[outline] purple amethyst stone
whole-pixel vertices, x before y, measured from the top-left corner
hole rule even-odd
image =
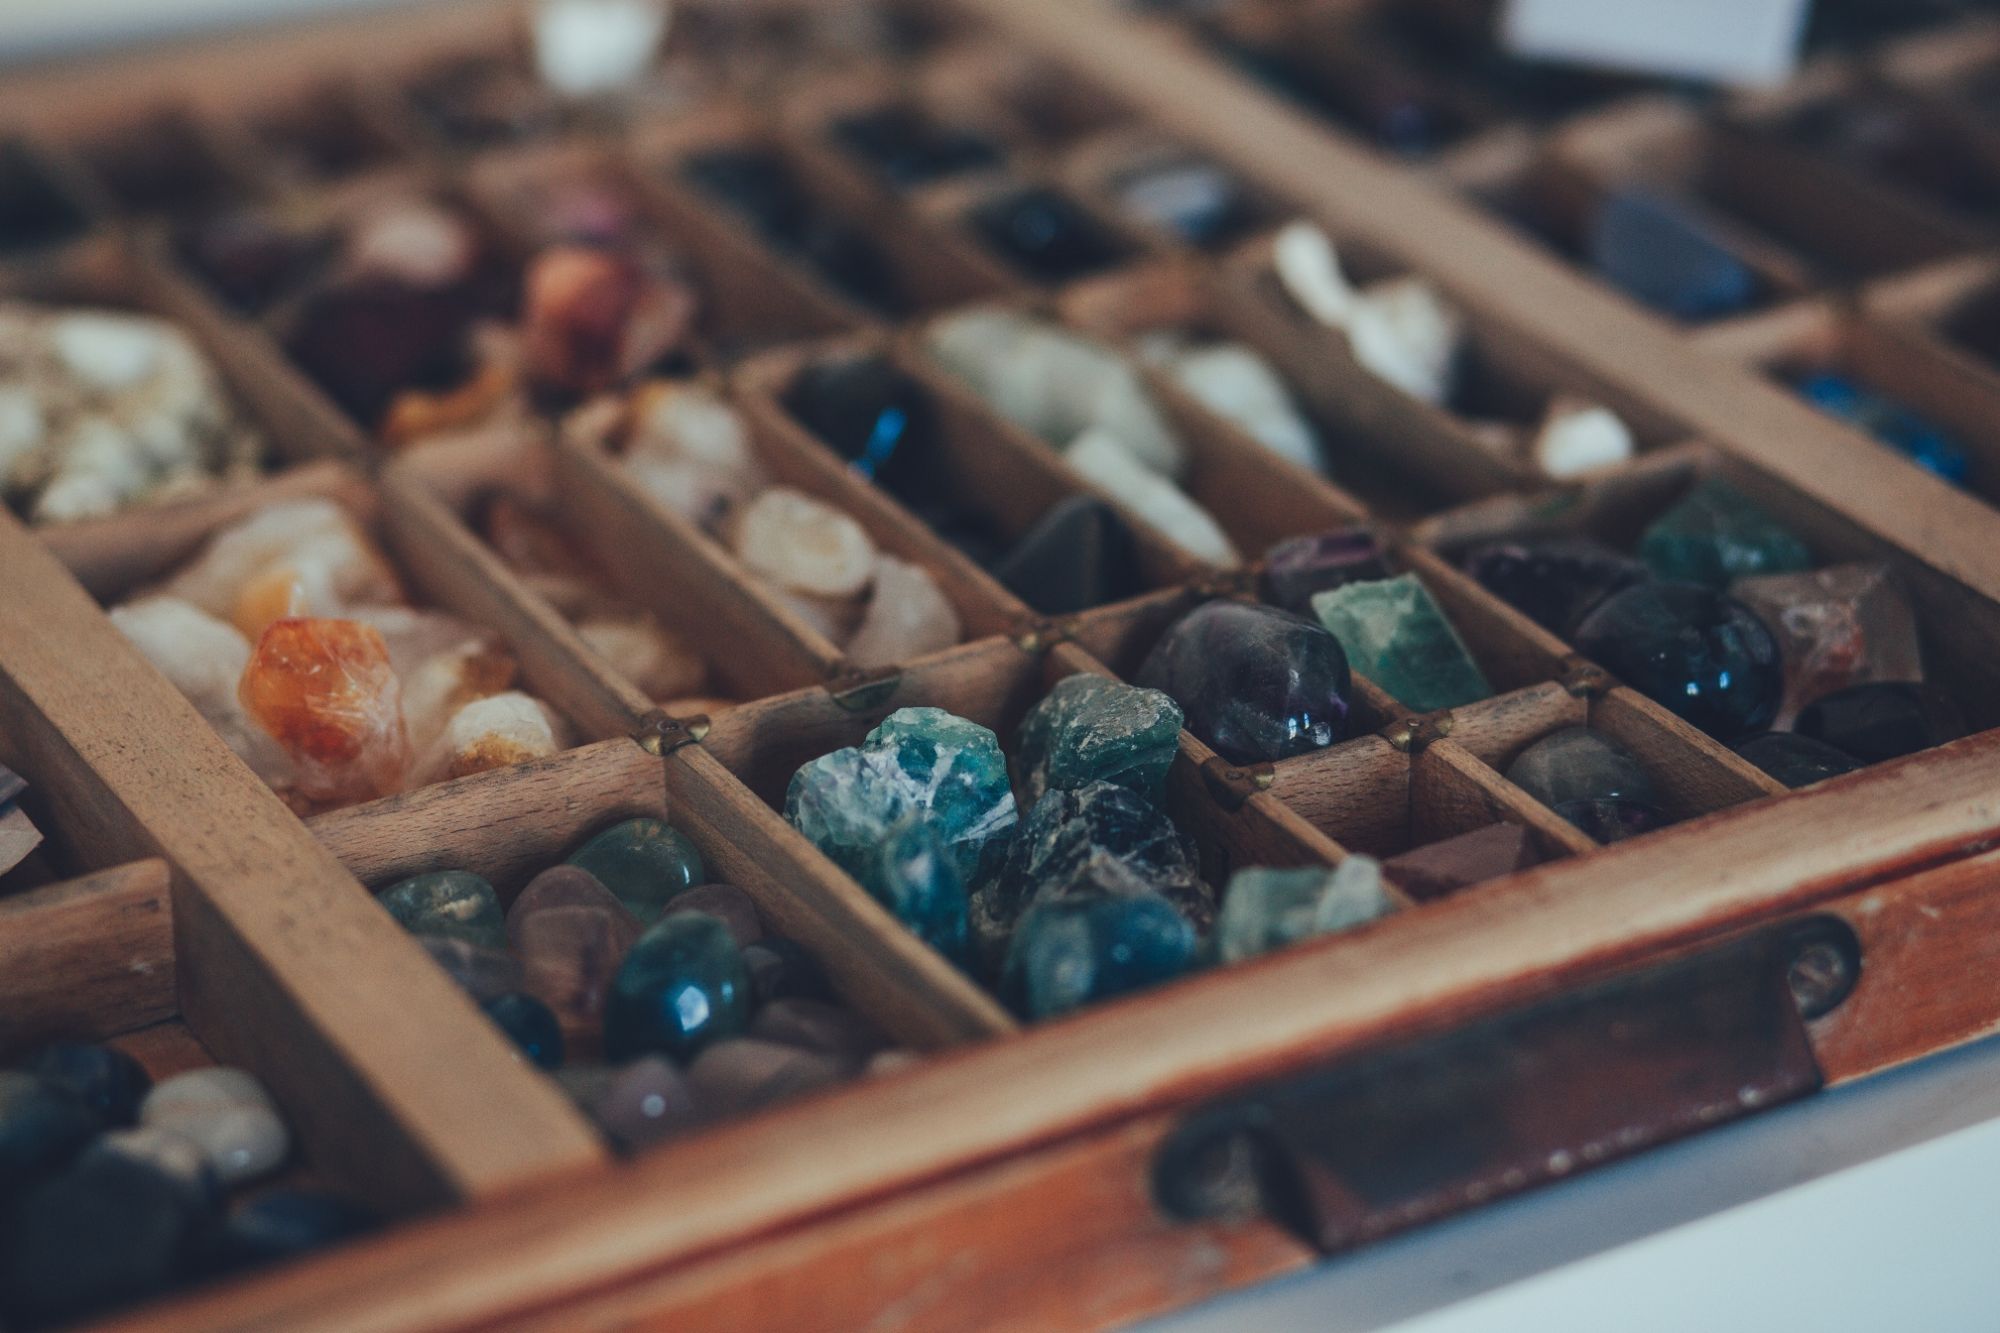
[[[1351,672],[1339,640],[1321,626],[1291,612],[1235,601],[1215,601],[1197,608],[1173,625],[1148,656],[1136,676],[1137,684],[1164,691],[1183,707],[1187,729],[1232,762],[1248,763],[1277,760],[1332,746],[1346,737],[1350,710]]]

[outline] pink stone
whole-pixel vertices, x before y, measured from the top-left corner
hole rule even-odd
[[[534,876],[514,899],[507,912],[507,924],[510,941],[518,948],[519,943],[515,933],[518,924],[535,913],[554,908],[594,908],[629,913],[629,909],[590,872],[578,866],[563,864],[548,868]]]
[[[601,1040],[604,999],[623,961],[641,931],[638,921],[621,906],[614,910],[597,906],[545,907],[509,923],[509,935],[523,972],[522,988],[548,1006],[561,1024],[566,1041],[581,1054],[590,1055]]]
[[[688,1072],[697,1104],[705,1114],[717,1117],[744,1113],[839,1083],[853,1071],[851,1066],[821,1053],[754,1037],[721,1040],[700,1053]]]
[[[750,1025],[751,1036],[823,1054],[847,1064],[858,1066],[890,1044],[875,1024],[851,1010],[821,1001],[799,998],[773,1000],[759,1011]]]
[[[754,902],[743,890],[727,884],[709,884],[689,888],[671,898],[662,912],[662,918],[686,912],[703,912],[723,921],[739,948],[759,943],[764,937],[762,922]]]
[[[1824,696],[1858,684],[1924,680],[1919,639],[1913,611],[1893,573],[1886,565],[1857,563],[1801,573],[1762,576],[1738,580],[1730,591],[1764,622],[1779,642],[1785,673],[1784,699],[1774,726],[1785,729],[1807,705]]]
[[[690,1081],[672,1062],[658,1055],[640,1058],[614,1072],[588,1108],[597,1124],[619,1147],[627,1151],[637,1151],[695,1127],[702,1119]]]

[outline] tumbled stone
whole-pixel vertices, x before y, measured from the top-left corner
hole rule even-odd
[[[695,886],[677,894],[661,913],[663,918],[687,911],[704,912],[722,921],[740,949],[758,943],[764,938],[764,927],[755,903],[745,891],[732,885],[718,883]]]
[[[1843,375],[1819,371],[1802,378],[1797,385],[1799,393],[1815,407],[1866,432],[1910,457],[1914,462],[1948,482],[1964,486],[1971,478],[1972,464],[1964,448],[1945,431],[1898,402]]]
[[[510,939],[520,963],[522,989],[549,1007],[562,1025],[567,1045],[581,1051],[593,1051],[600,1038],[604,996],[641,929],[637,919],[613,898],[611,906],[550,906],[509,922]]]
[[[1630,428],[1615,413],[1599,404],[1563,398],[1552,403],[1529,446],[1529,456],[1544,475],[1559,481],[1627,463],[1636,453],[1636,443]]]
[[[237,1204],[205,1251],[206,1266],[211,1272],[232,1273],[286,1262],[368,1233],[378,1222],[372,1211],[347,1197],[319,1189],[282,1188],[262,1192]]]
[[[1350,583],[1312,597],[1313,611],[1323,625],[1339,640],[1350,664],[1412,710],[1425,712],[1460,706],[1491,696],[1493,689],[1454,627],[1416,575],[1406,574],[1383,581]]]
[[[1852,685],[1888,681],[1917,681],[1923,678],[1922,654],[1915,615],[1892,570],[1881,564],[1847,564],[1799,574],[1769,575],[1737,581],[1730,593],[1756,613],[1777,638],[1784,663],[1786,686],[1777,724],[1785,727],[1809,702]]]
[[[991,568],[996,579],[1035,610],[1047,615],[1066,615],[1123,600],[1141,593],[1144,587],[1135,541],[1127,524],[1110,505],[1092,496],[1076,495],[1052,505]]]
[[[83,1157],[101,1154],[117,1154],[148,1166],[175,1182],[192,1212],[205,1212],[213,1207],[225,1191],[201,1145],[177,1130],[155,1125],[116,1130],[98,1137],[84,1152]]]
[[[501,994],[522,988],[524,981],[522,962],[509,952],[477,944],[462,938],[446,935],[417,936],[417,941],[434,962],[447,973],[459,987],[477,1002],[483,1002]]]
[[[104,1127],[104,1119],[72,1091],[36,1075],[20,1071],[0,1070],[0,1190],[10,1189],[31,1178],[58,1168]]]
[[[1017,1010],[1032,1019],[1053,1017],[1102,1000],[1129,993],[1181,976],[1195,968],[1198,948],[1194,929],[1170,903],[1155,895],[1143,893],[1127,896],[1092,894],[1040,903],[1029,910],[1014,931],[1003,970],[1002,993]]]
[[[508,937],[502,909],[492,886],[478,875],[459,869],[416,875],[393,884],[379,893],[376,900],[411,934],[456,936],[483,947],[506,948]]]
[[[1567,727],[1547,735],[1522,751],[1507,768],[1504,776],[1531,796],[1600,842],[1613,843],[1661,827],[1669,822],[1656,784],[1640,762],[1624,747],[1604,734],[1581,727]]]
[[[704,1119],[686,1074],[669,1059],[655,1055],[640,1058],[609,1072],[585,1103],[585,1109],[603,1132],[623,1151],[634,1152],[697,1127]]]
[[[1568,639],[1587,615],[1611,595],[1652,578],[1647,566],[1586,538],[1553,538],[1540,540],[1496,542],[1478,547],[1466,554],[1463,567],[1482,586],[1554,634]]]
[[[1164,691],[1183,708],[1186,728],[1229,760],[1240,763],[1272,761],[1331,746],[1347,736],[1352,685],[1349,663],[1338,639],[1321,626],[1293,613],[1232,601],[1205,603],[1174,624],[1148,655],[1134,679],[1137,684]]]
[[[1254,347],[1238,342],[1188,342],[1174,335],[1157,335],[1141,341],[1142,354],[1212,412],[1240,427],[1246,435],[1281,457],[1313,472],[1327,471],[1326,455],[1317,431],[1300,410],[1276,369]]]
[[[548,1005],[528,993],[510,992],[485,1001],[481,1007],[491,1021],[504,1032],[529,1062],[543,1069],[559,1068],[564,1061],[565,1046],[561,1027],[555,1014]]]
[[[509,941],[519,948],[516,931],[530,917],[544,911],[565,908],[592,908],[630,915],[629,909],[592,874],[580,866],[564,863],[539,872],[515,897],[506,914]]]
[[[842,1082],[851,1073],[849,1065],[830,1056],[798,1046],[754,1038],[737,1038],[717,1042],[695,1058],[688,1075],[698,1106],[706,1116],[721,1117],[747,1113]]]
[[[605,1053],[616,1062],[656,1052],[685,1061],[714,1041],[741,1032],[749,1018],[750,986],[740,953],[723,921],[702,913],[688,913],[659,920],[637,940],[615,978],[605,1008]]]
[[[1418,902],[1437,901],[1474,885],[1532,867],[1541,859],[1532,835],[1522,826],[1501,822],[1406,852],[1384,861],[1384,872],[1392,883]]]
[[[847,1008],[823,1001],[807,999],[782,999],[765,1006],[750,1023],[749,1036],[818,1052],[857,1068],[889,1045],[887,1037],[869,1020]]]
[[[1736,579],[1811,569],[1814,560],[1807,545],[1727,481],[1714,476],[1700,481],[1686,496],[1645,530],[1638,554],[1659,578],[1703,584],[1718,590],[1727,589]]]
[[[1864,766],[1850,755],[1812,737],[1786,732],[1769,732],[1739,743],[1733,748],[1737,754],[1791,789],[1800,789],[1831,778],[1860,770]]]
[[[783,587],[818,597],[858,596],[868,586],[875,572],[876,548],[864,529],[851,516],[812,496],[787,487],[772,487],[759,494],[739,517],[732,548],[746,566]]]
[[[867,609],[843,650],[850,664],[864,669],[902,664],[958,644],[964,634],[959,614],[930,571],[922,566],[877,553]]]
[[[920,385],[880,356],[817,361],[800,370],[783,395],[784,404],[800,423],[849,463],[852,469],[890,493],[906,500],[922,500],[936,484],[937,465],[930,398]]]
[[[569,864],[591,873],[643,923],[655,920],[669,899],[686,888],[708,881],[700,851],[680,832],[658,819],[639,818],[624,821],[592,836],[567,859]]]
[[[1112,267],[1130,257],[1130,247],[1071,198],[1050,187],[1033,186],[990,198],[973,207],[965,217],[970,228],[997,254],[1035,280],[1052,283],[1065,282]]]
[[[1217,957],[1225,963],[1241,961],[1312,937],[1346,930],[1389,914],[1395,905],[1383,883],[1382,865],[1369,856],[1351,855],[1334,867],[1304,867],[1289,869],[1249,868],[1233,873],[1224,891],[1213,940]]]
[[[163,1293],[182,1275],[196,1220],[178,1184],[143,1162],[105,1153],[29,1188],[0,1205],[0,1316],[9,1327],[42,1328],[77,1322]]]
[[[1611,193],[1596,210],[1587,244],[1589,262],[1603,277],[1639,301],[1674,317],[1691,321],[1712,319],[1742,311],[1759,299],[1759,281],[1747,263],[1712,233],[1706,223],[1677,202],[1644,191],[1622,188]]]
[[[140,1104],[152,1083],[142,1066],[126,1053],[113,1047],[58,1040],[39,1049],[24,1065],[25,1070],[69,1091],[111,1125],[129,1125],[136,1120]]]
[[[1766,729],[1776,715],[1784,686],[1779,649],[1768,628],[1740,602],[1694,583],[1653,582],[1634,586],[1607,599],[1579,625],[1572,639],[1579,651],[1640,692],[1726,744]]]
[[[1266,550],[1258,584],[1261,599],[1300,615],[1310,615],[1312,595],[1352,583],[1382,580],[1392,576],[1383,545],[1376,533],[1363,525],[1287,539]]]
[[[286,1159],[291,1138],[268,1093],[254,1077],[239,1069],[212,1068],[189,1071],[155,1085],[143,1103],[141,1119],[144,1126],[166,1128],[191,1140],[201,1148],[218,1180],[227,1188],[270,1173]]]
[[[354,621],[297,618],[274,621],[259,639],[239,684],[239,697],[248,715],[272,736],[296,765],[298,790],[311,799],[342,803],[373,799],[402,789],[411,759],[401,711],[400,685],[380,632]]]
[[[1177,754],[1183,710],[1161,691],[1134,687],[1086,672],[1061,679],[1025,716],[1016,735],[1015,760],[1024,798],[1031,806],[1048,789],[1075,789],[1100,780],[1127,786],[1158,803],[1163,795],[1165,777]]]
[[[507,691],[469,702],[453,713],[419,770],[423,782],[457,779],[550,757],[568,746],[569,730],[543,701],[520,691]]]
[[[1800,713],[1794,728],[1799,735],[1821,741],[1865,764],[1881,763],[1950,742],[1968,734],[1963,715],[1949,696],[1933,685],[1910,682],[1881,682],[1854,686],[1814,701]]]
[[[755,1002],[760,1005],[788,997],[828,999],[833,995],[823,969],[807,950],[790,940],[778,937],[767,937],[762,943],[745,948],[742,952],[745,967],[750,977]]]
[[[1168,233],[1187,244],[1206,248],[1224,244],[1239,236],[1251,220],[1251,207],[1240,184],[1223,167],[1199,158],[1177,157],[1119,174],[1110,184],[1111,196],[1123,212],[1140,223]]]
[[[892,185],[906,189],[1000,165],[1003,153],[992,141],[971,130],[938,124],[917,108],[906,104],[894,104],[838,118],[829,130],[833,141],[883,175]]]

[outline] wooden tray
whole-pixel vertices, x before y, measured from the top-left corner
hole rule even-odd
[[[511,10],[463,3],[22,75],[0,90],[0,112],[28,164],[74,205],[78,236],[8,263],[5,290],[158,309],[189,326],[279,450],[269,479],[204,499],[51,530],[0,523],[0,761],[26,774],[68,880],[0,901],[0,1051],[54,1035],[118,1040],[162,1072],[218,1058],[256,1070],[284,1104],[311,1172],[408,1220],[321,1258],[128,1314],[131,1327],[1094,1327],[1123,1323],[1999,1029],[2000,777],[2000,490],[1955,491],[1884,446],[1824,419],[1762,373],[1837,364],[1957,427],[1990,460],[2000,371],[1951,341],[1957,316],[2000,282],[1991,227],[1785,141],[1799,105],[1884,89],[1959,116],[2000,41],[1975,24],[1823,59],[1788,94],[1697,110],[1621,81],[1584,82],[1572,115],[1475,79],[1446,80],[1458,132],[1427,162],[1391,161],[1213,59],[1217,40],[1293,33],[1333,81],[1371,78],[1336,37],[1371,5],[1238,3],[1220,28],[1049,0],[955,0],[893,57],[751,11],[693,6],[666,74],[624,105],[537,108],[517,141],[450,137],[422,97],[445,78],[528,79]],[[1545,864],[1355,931],[1030,1028],[911,935],[777,815],[789,773],[904,705],[940,705],[1005,731],[1060,677],[1128,673],[1177,614],[1245,584],[1141,533],[1142,595],[1068,618],[1040,617],[799,427],[780,400],[801,366],[865,348],[891,359],[932,396],[953,487],[1008,537],[1087,482],[928,363],[918,333],[933,316],[984,299],[1029,307],[1119,345],[1167,323],[1242,338],[1279,366],[1340,460],[1338,484],[1282,462],[1155,375],[1150,382],[1191,446],[1190,491],[1252,555],[1280,538],[1368,520],[1449,612],[1499,693],[1467,708],[1418,715],[1363,680],[1355,739],[1278,765],[1232,766],[1183,733],[1168,802],[1217,884],[1234,868],[1389,855],[1500,821],[1528,829]],[[882,548],[930,567],[967,628],[960,646],[887,669],[861,670],[702,533],[646,497],[597,443],[555,430],[512,451],[423,445],[391,455],[286,361],[284,315],[231,311],[174,258],[175,201],[119,163],[155,132],[193,146],[199,202],[334,211],[379,189],[431,188],[471,208],[517,262],[527,242],[509,188],[578,160],[620,175],[718,298],[695,366],[744,409],[765,469],[854,513]],[[554,1084],[528,1067],[364,891],[426,868],[470,867],[508,893],[605,820],[663,814],[827,967],[839,992],[925,1060],[617,1162]],[[1619,542],[1706,473],[1724,474],[1832,559],[1889,561],[1916,603],[1932,678],[1960,701],[1978,735],[1795,794],[1624,686],[1462,575],[1450,557],[1476,535],[1550,516]],[[378,534],[417,598],[497,630],[580,742],[556,757],[298,820],[115,631],[100,609],[274,497],[333,497]],[[1278,299],[1269,269],[1274,224],[1300,214],[1324,223],[1360,272],[1425,274],[1464,309],[1487,396],[1529,417],[1557,393],[1589,394],[1634,425],[1641,455],[1618,472],[1555,488],[1482,448],[1464,420],[1389,391]],[[1560,219],[1635,173],[1739,212],[1773,302],[1757,316],[1691,332],[1644,313],[1494,214]],[[476,535],[473,506],[499,489],[543,499],[627,596],[696,637],[726,698],[697,708],[645,697]],[[681,154],[749,139],[782,150],[819,200],[872,232],[905,273],[912,312],[893,321],[857,305],[667,174]],[[1605,849],[1501,777],[1509,758],[1549,730],[1585,722],[1625,742],[1661,782],[1675,825]],[[1026,181],[1060,186],[1125,242],[1127,263],[1052,290],[1015,275],[961,224],[974,201]],[[988,128],[1009,150],[999,172],[906,194],[893,192],[830,145],[832,117],[899,99]],[[1224,163],[1251,192],[1242,234],[1202,252],[1123,219],[1109,183],[1125,164],[1173,151]],[[368,152],[330,168],[282,145],[307,112],[341,117]],[[1868,210],[1866,231],[1777,207],[1788,198]],[[1384,68],[1415,59],[1387,26],[1364,39]]]

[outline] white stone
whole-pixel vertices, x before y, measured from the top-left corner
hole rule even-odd
[[[713,532],[724,525],[731,514],[749,503],[759,487],[738,474],[690,460],[667,457],[654,453],[636,453],[625,459],[623,465],[634,482],[662,507],[703,529]]]
[[[1357,362],[1382,379],[1427,402],[1441,405],[1450,397],[1458,354],[1464,333],[1464,318],[1424,278],[1411,276],[1379,283],[1365,290],[1349,324],[1349,341]]]
[[[711,389],[693,384],[657,382],[640,387],[632,396],[633,414],[628,448],[634,452],[652,452],[747,476],[755,474],[757,465],[746,426],[739,412]]]
[[[534,697],[514,690],[468,702],[453,715],[419,772],[419,783],[456,778],[556,754],[568,744],[567,729],[546,705]]]
[[[844,647],[857,630],[865,610],[864,599],[852,596],[831,598],[812,596],[772,585],[766,590],[773,599],[837,649]]]
[[[345,263],[356,275],[376,275],[399,279],[419,288],[437,288],[459,281],[473,270],[479,244],[468,223],[456,214],[425,199],[403,197],[372,207],[350,222],[345,245]]]
[[[1282,288],[1310,317],[1329,328],[1348,328],[1360,297],[1344,273],[1333,241],[1321,227],[1302,218],[1288,223],[1275,235],[1272,246],[1273,269]]]
[[[164,591],[231,620],[248,635],[258,634],[276,613],[337,618],[360,606],[401,602],[401,590],[386,561],[345,512],[329,499],[313,498],[271,505],[219,533],[198,558],[167,582]]]
[[[1169,481],[1144,466],[1117,438],[1106,432],[1092,431],[1079,438],[1065,454],[1070,465],[1119,507],[1198,560],[1220,567],[1233,567],[1241,563],[1241,556],[1209,512]]]
[[[25,384],[0,384],[0,488],[11,488],[25,483],[29,472],[48,441],[48,423],[38,398]]]
[[[1625,463],[1634,457],[1636,446],[1631,430],[1615,413],[1598,404],[1560,398],[1552,404],[1531,446],[1532,458],[1545,475],[1557,479],[1566,479]]]
[[[178,1130],[162,1125],[142,1126],[111,1131],[93,1142],[91,1151],[114,1154],[139,1162],[167,1176],[184,1190],[192,1202],[204,1207],[211,1205],[219,1189],[219,1182],[202,1145]]]
[[[1188,393],[1216,414],[1232,422],[1271,451],[1307,469],[1322,473],[1327,467],[1318,434],[1301,413],[1278,372],[1254,349],[1242,343],[1217,342],[1190,346],[1148,345],[1147,351]]]
[[[668,27],[670,8],[659,0],[543,0],[536,8],[533,25],[535,62],[540,79],[566,96],[592,96],[616,91],[640,80],[652,66]]]
[[[148,1094],[141,1107],[141,1124],[177,1133],[199,1147],[220,1184],[228,1188],[263,1176],[282,1164],[289,1152],[290,1136],[268,1093],[254,1077],[238,1069],[212,1068],[186,1072],[157,1084]]]
[[[516,664],[493,637],[481,634],[431,654],[412,669],[397,669],[401,690],[402,715],[413,754],[426,754],[450,722],[469,703],[501,692],[512,685]],[[392,667],[396,650],[391,649]]]
[[[875,547],[863,528],[847,514],[803,492],[787,487],[773,487],[758,495],[738,519],[733,549],[746,566],[782,587],[821,597],[846,597],[862,593],[874,574]]]
[[[701,657],[679,638],[668,633],[651,615],[639,613],[623,617],[602,617],[582,621],[575,626],[580,637],[618,673],[648,697],[657,701],[700,693],[706,684],[707,668]]]
[[[79,310],[57,314],[51,319],[46,336],[65,370],[91,389],[107,393],[130,388],[152,374],[158,365],[167,339],[182,336],[161,321],[109,311]]]
[[[238,686],[252,649],[246,638],[231,625],[186,602],[168,597],[148,597],[110,610],[110,621],[189,701],[238,756],[270,784],[283,785],[292,777],[293,765],[272,737],[248,717],[238,698]]]
[[[866,668],[894,665],[956,645],[962,639],[962,622],[928,569],[883,554],[877,560],[871,596],[860,626],[846,646],[845,653],[854,665]]]

